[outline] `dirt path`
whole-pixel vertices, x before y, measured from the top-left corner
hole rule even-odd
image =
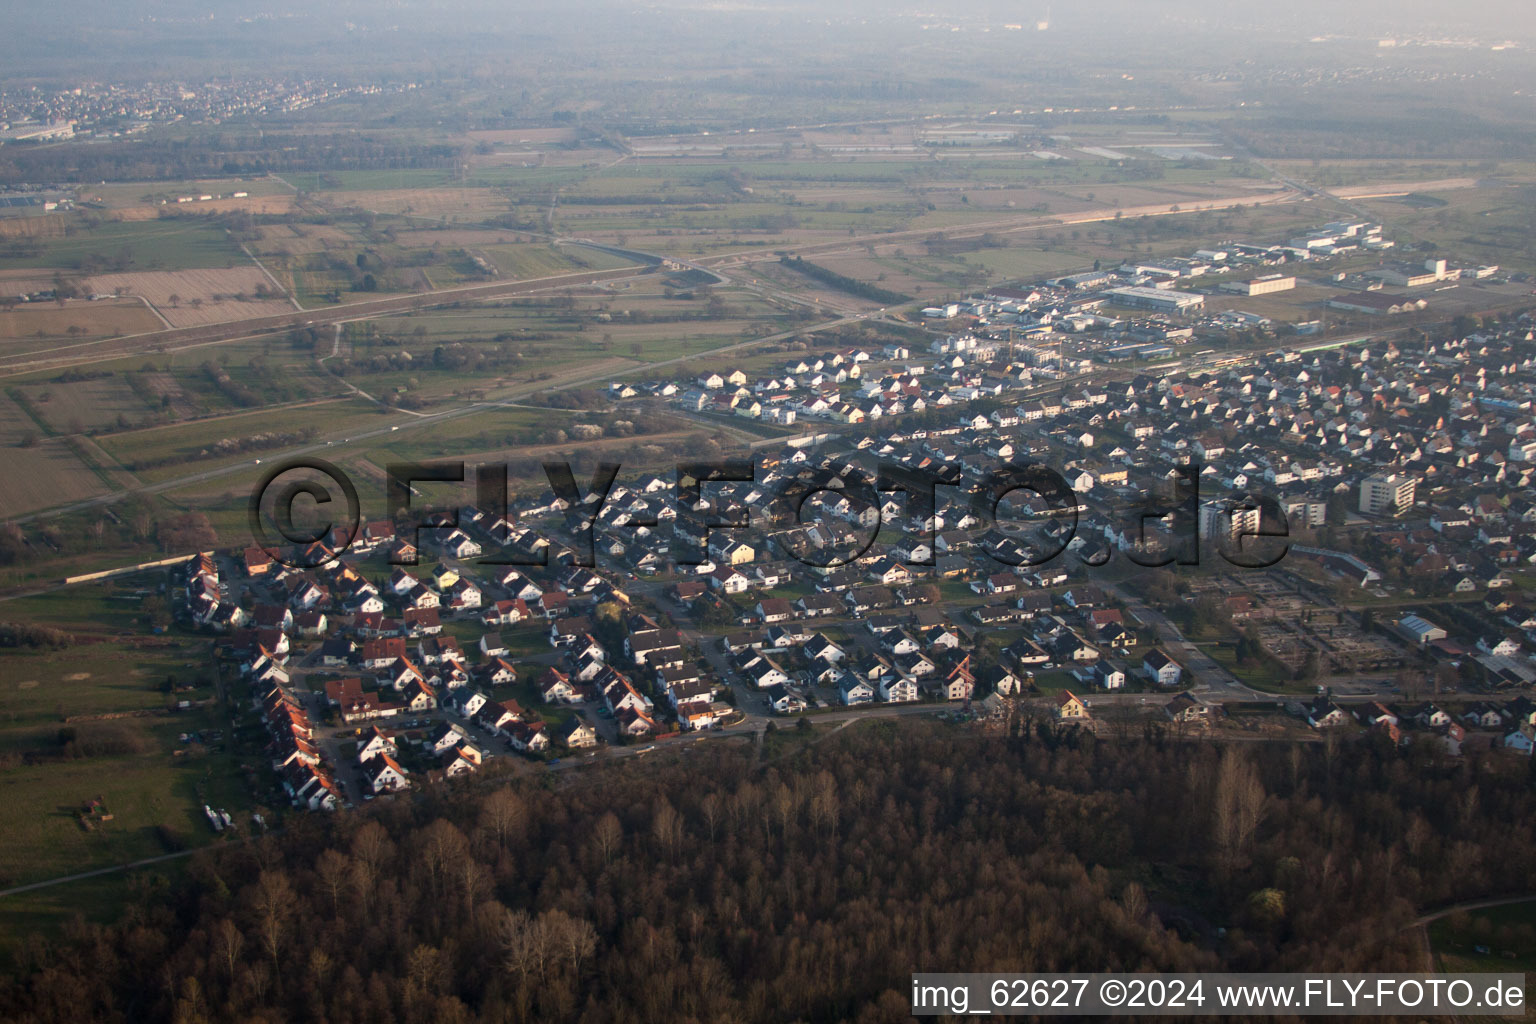
[[[132,870],[190,856],[200,851],[196,849],[189,849],[132,862],[59,877],[14,887],[0,891],[0,898],[85,879]]]

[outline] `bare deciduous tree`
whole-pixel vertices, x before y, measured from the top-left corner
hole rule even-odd
[[[1262,819],[1266,793],[1255,767],[1242,753],[1232,747],[1223,752],[1217,771],[1215,796],[1214,837],[1218,868],[1225,872],[1233,871],[1242,861]]]

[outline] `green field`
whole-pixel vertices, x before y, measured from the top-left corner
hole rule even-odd
[[[149,271],[224,268],[249,262],[222,227],[208,221],[187,217],[135,222],[109,222],[62,237],[31,240],[6,240],[0,244],[0,269],[61,268],[85,272],[111,270]]]
[[[156,482],[267,456],[265,449],[204,459],[197,457],[214,442],[224,438],[244,438],[271,431],[298,432],[312,427],[322,438],[345,430],[379,425],[379,407],[360,398],[347,398],[293,407],[262,409],[208,420],[126,432],[98,438],[99,445],[126,467],[145,466],[134,473],[147,482]]]
[[[159,570],[117,584],[81,585],[6,603],[5,620],[55,626],[75,636],[74,644],[59,650],[12,650],[5,655],[6,671],[0,681],[0,795],[9,810],[0,842],[0,889],[205,845],[216,839],[201,809],[207,802],[236,814],[253,805],[254,794],[242,780],[228,715],[217,702],[208,639],[175,634],[150,635],[147,603],[167,574]],[[99,888],[82,884],[79,889],[0,899],[0,922],[14,913],[47,917],[77,908]],[[220,730],[220,739],[188,744],[181,735]],[[98,799],[110,818],[81,811]],[[175,701],[193,701],[191,710],[172,711]]]
[[[452,172],[445,169],[398,169],[394,170],[342,170],[319,172],[301,172],[285,175],[284,179],[298,189],[310,191],[350,190],[362,191],[429,188],[449,185],[453,180]]]
[[[424,428],[403,429],[365,447],[375,462],[381,464],[390,461],[432,461],[455,458],[473,453],[512,449],[534,442],[543,431],[571,423],[574,413],[564,410],[521,408],[490,409]]]

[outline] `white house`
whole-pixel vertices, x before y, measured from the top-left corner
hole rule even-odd
[[[1158,686],[1171,687],[1179,685],[1183,675],[1183,667],[1159,648],[1154,648],[1143,658],[1142,669],[1147,677]]]

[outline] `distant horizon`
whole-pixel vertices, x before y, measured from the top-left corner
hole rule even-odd
[[[676,2],[648,5],[589,0],[529,12],[482,0],[395,3],[383,8],[354,0],[321,6],[278,0],[257,9],[231,2],[157,4],[145,9],[97,0],[73,0],[62,5],[22,6],[7,14],[14,28],[0,44],[0,56],[9,62],[7,76],[61,77],[95,72],[178,74],[178,68],[232,69],[249,62],[277,71],[354,69],[371,58],[457,73],[455,58],[493,66],[499,55],[510,64],[564,54],[576,60],[566,71],[581,72],[586,58],[617,47],[629,68],[660,66],[682,57],[689,65],[749,44],[736,57],[751,60],[781,53],[816,61],[816,52],[879,53],[887,46],[960,48],[1001,43],[1048,64],[1141,65],[1149,55],[1137,45],[1151,37],[1188,45],[1191,67],[1218,66],[1230,60],[1266,62],[1270,45],[1292,46],[1323,38],[1369,50],[1382,40],[1420,39],[1470,41],[1484,53],[1495,43],[1536,44],[1536,10],[1515,0],[1488,0],[1454,9],[1426,0],[1376,0],[1340,5],[1313,0],[1290,4],[1216,8],[1189,0],[1090,0],[1086,3],[981,3],[893,9],[876,3],[843,4],[832,10],[806,2]],[[1223,50],[1203,54],[1193,45],[1219,42]]]

